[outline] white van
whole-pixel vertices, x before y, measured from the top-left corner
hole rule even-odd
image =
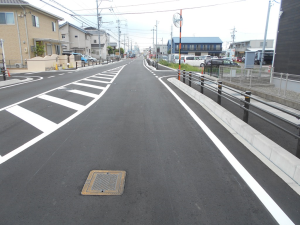
[[[171,55],[170,56],[170,61],[171,63],[175,63],[179,64],[179,54],[173,54]],[[185,57],[181,56],[181,64],[185,63],[184,62],[184,58]]]

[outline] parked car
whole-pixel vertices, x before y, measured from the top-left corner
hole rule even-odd
[[[200,67],[204,67],[206,65],[207,61],[211,60],[211,56],[209,55],[202,55],[204,56],[200,56],[199,59],[198,65],[200,65]]]
[[[171,61],[172,63],[176,63],[179,64],[179,54],[172,54],[171,57]],[[185,63],[184,62],[183,57],[181,57],[181,64]]]
[[[81,59],[82,62],[83,60],[86,64],[88,61],[88,59],[84,57],[85,56],[80,53],[70,52],[63,52],[62,55],[69,55],[67,56],[74,55],[79,55]]]
[[[88,55],[84,55],[84,56],[87,60],[92,62],[97,61],[97,59],[93,57]]]
[[[237,63],[231,61],[227,59],[212,59],[206,62],[208,63],[205,65],[221,65],[233,67],[239,67],[241,66]]]
[[[238,62],[242,62],[242,57],[237,57],[236,60]]]
[[[229,61],[233,62],[232,58],[228,57],[224,57],[221,59],[231,60]]]

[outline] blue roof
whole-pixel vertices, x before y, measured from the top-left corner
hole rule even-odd
[[[223,43],[221,39],[218,37],[182,37],[181,39],[181,43],[186,43],[190,44],[203,43],[213,44],[218,43]],[[173,40],[175,43],[179,43],[179,37],[174,37]]]

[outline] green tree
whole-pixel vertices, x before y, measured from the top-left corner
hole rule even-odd
[[[124,49],[122,48],[120,48],[120,53],[123,54],[124,54]],[[119,49],[116,49],[115,52],[119,52]]]
[[[110,46],[107,47],[108,53],[109,54],[113,54],[114,53],[114,49]]]
[[[33,51],[35,55],[39,56],[43,56],[45,52],[44,46],[43,42],[37,42],[35,48],[34,46],[34,51]]]

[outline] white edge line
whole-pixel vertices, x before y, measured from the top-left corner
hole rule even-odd
[[[252,190],[259,199],[264,205],[274,218],[279,224],[289,225],[290,224],[294,224],[286,214],[282,210],[277,204],[267,193],[259,184],[250,174],[239,162],[226,147],[212,132],[203,122],[187,105],[168,85],[161,80],[161,79],[165,77],[160,77],[159,80],[170,92],[188,112],[202,129],[216,146],[236,171]]]
[[[7,154],[3,156],[0,156],[0,164],[1,164],[25,150],[29,147],[41,140],[45,137],[61,127],[67,123],[80,114],[92,105],[99,99],[101,98],[108,89],[110,87],[110,83],[109,86],[108,84],[104,90],[103,88],[103,90],[98,97],[94,99],[81,110],[78,111],[74,114],[63,121],[61,123],[57,124],[56,128],[50,131],[43,133],[26,143],[12,151]],[[118,76],[121,71],[125,66],[123,66],[120,70],[119,72],[114,79]]]

